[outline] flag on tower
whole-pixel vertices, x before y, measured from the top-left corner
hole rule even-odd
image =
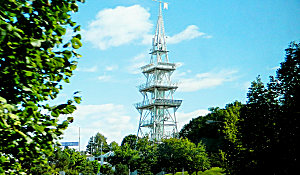
[[[168,9],[168,3],[164,3],[164,9]]]

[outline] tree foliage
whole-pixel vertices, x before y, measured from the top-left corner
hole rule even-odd
[[[201,116],[194,118],[180,130],[180,137],[189,139],[196,145],[200,142],[204,144],[210,160],[212,166],[220,166],[221,161],[221,157],[218,150],[222,150],[228,144],[224,138],[228,136],[232,137],[235,134],[229,133],[223,133],[224,127],[226,132],[236,132],[235,124],[240,114],[240,109],[242,105],[241,102],[235,101],[235,102],[227,104],[224,109],[217,107],[212,107],[208,109],[212,112],[204,116]]]
[[[132,134],[129,135],[124,137],[122,141],[121,146],[125,145],[127,143],[130,147],[131,149],[135,149],[136,144],[137,140],[137,136]]]
[[[80,41],[81,37],[79,34],[73,36],[69,42],[63,41],[63,35],[65,35],[67,27],[75,32],[80,30],[80,26],[71,19],[70,12],[78,12],[78,7],[75,0],[36,0],[32,1],[28,0],[9,0],[0,2],[0,112],[0,173],[6,172],[19,173],[26,171],[33,164],[43,161],[53,150],[54,140],[57,140],[62,135],[62,131],[67,128],[68,124],[74,120],[70,117],[61,124],[58,124],[58,118],[60,114],[71,114],[76,108],[73,102],[80,103],[81,99],[77,96],[63,104],[52,106],[48,104],[49,100],[55,99],[62,88],[61,82],[69,83],[69,78],[72,76],[77,64],[75,58],[82,57],[74,51],[82,45]]]
[[[108,162],[112,165],[115,166],[119,164],[126,165],[131,172],[135,171],[138,163],[137,161],[139,157],[138,152],[139,151],[130,148],[130,147],[131,146],[126,143],[125,145],[118,147],[114,150],[114,155],[108,158]]]
[[[138,152],[139,156],[137,161],[138,163],[137,168],[136,168],[139,173],[147,175],[154,174],[161,172],[161,168],[157,163],[157,149],[158,145],[155,143],[151,141],[147,138],[149,137],[139,138],[136,144],[136,148]]]
[[[87,149],[86,151],[90,154],[97,156],[98,156],[109,151],[109,148],[106,140],[107,138],[105,136],[98,132],[96,135],[91,137],[86,147],[87,147]],[[101,151],[101,144],[102,146],[102,154]]]
[[[79,173],[87,174],[89,173],[97,173],[97,171],[95,172],[95,168],[93,167],[99,167],[99,171],[100,169],[100,165],[97,161],[91,162],[93,161],[88,161],[86,156],[85,155],[81,155],[80,152],[76,151],[73,149],[65,148],[63,151],[60,147],[56,147],[54,153],[49,156],[48,163],[46,164],[36,165],[31,168],[31,173],[34,174],[56,174],[60,172],[60,171],[64,171],[67,174],[72,174],[76,175]]]
[[[114,141],[113,141],[109,144],[109,148],[113,151],[119,147],[118,143]]]
[[[241,108],[240,116],[236,122],[232,122],[232,127],[227,127],[224,131],[228,138],[230,147],[227,147],[224,153],[224,168],[226,168],[228,174],[243,174],[246,168],[249,174],[256,174],[260,173],[269,174],[292,174],[300,164],[299,160],[297,156],[299,152],[299,133],[300,95],[299,91],[300,87],[300,49],[299,44],[292,43],[286,51],[286,56],[285,61],[281,63],[281,67],[277,70],[277,74],[276,78],[270,76],[270,81],[265,87],[259,76],[252,84],[247,95],[248,99],[247,104]]]
[[[161,168],[161,169],[166,171],[175,174],[175,172],[179,171],[183,168],[189,171],[190,175],[193,172],[204,170],[209,168],[210,167],[210,163],[208,159],[207,153],[205,151],[204,145],[200,142],[196,148],[195,144],[186,139],[181,139],[171,138],[169,139],[165,139],[162,143],[158,145],[157,158],[157,163]]]

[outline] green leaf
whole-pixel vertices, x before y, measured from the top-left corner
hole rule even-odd
[[[79,24],[78,26],[74,28],[74,32],[80,31],[80,27],[81,27]]]
[[[81,97],[74,97],[75,102],[78,104],[82,103],[81,102]]]
[[[29,71],[25,71],[25,75],[30,77],[31,76],[33,75],[33,72]]]
[[[75,37],[73,37],[71,41],[72,43],[72,47],[75,49],[77,49],[81,47],[82,45],[83,44],[79,41],[81,40]]]
[[[1,28],[1,35],[4,36],[6,35],[6,30],[2,30]]]
[[[31,41],[31,45],[34,47],[41,47],[41,44],[42,40],[34,39]]]
[[[72,117],[68,117],[67,119],[71,124],[74,120],[74,118]]]
[[[13,27],[12,25],[8,23],[7,26],[6,26],[8,31],[12,31]]]
[[[63,51],[63,55],[68,59],[70,59],[72,55],[72,52],[68,50],[64,50],[66,51]]]
[[[63,79],[65,81],[63,82],[70,83],[70,80],[67,78]]]
[[[79,34],[78,33],[75,37],[81,40],[81,35]]]
[[[57,34],[60,36],[65,35],[66,31],[66,29],[60,26],[58,26],[57,29]]]
[[[58,110],[54,110],[51,112],[51,116],[55,117],[59,117],[59,113],[60,114]]]
[[[22,38],[19,33],[15,32],[13,32],[13,35],[21,39]]]

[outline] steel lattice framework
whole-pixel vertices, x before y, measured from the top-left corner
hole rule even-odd
[[[141,67],[142,72],[146,78],[146,83],[136,87],[143,96],[143,102],[135,103],[134,105],[140,114],[139,126],[138,129],[137,136],[140,137],[148,136],[150,140],[159,142],[163,139],[174,137],[177,137],[178,129],[177,131],[176,111],[180,106],[183,100],[174,100],[173,95],[178,87],[178,83],[171,81],[171,77],[172,73],[176,70],[176,63],[169,63],[163,19],[161,3],[168,4],[164,2],[159,1],[159,10],[158,17],[155,34],[152,43],[152,48],[150,54],[151,55],[150,64]]]

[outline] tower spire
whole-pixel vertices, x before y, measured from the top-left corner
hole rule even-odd
[[[167,49],[165,32],[163,19],[162,10],[162,3],[164,4],[164,8],[168,8],[168,4],[170,4],[165,2],[154,0],[152,1],[159,2],[159,7],[158,18],[157,20],[155,34],[152,40],[151,59],[150,63],[157,62],[169,62],[168,57],[168,53]],[[165,58],[164,60],[162,59]]]

